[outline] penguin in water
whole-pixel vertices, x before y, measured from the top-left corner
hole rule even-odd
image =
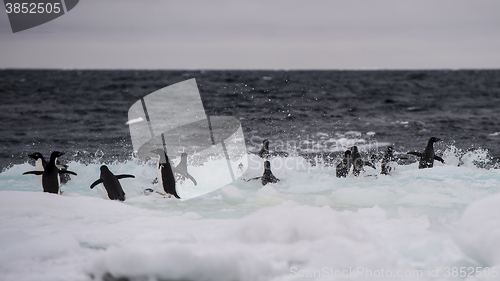
[[[395,167],[394,167],[398,160],[407,159],[409,159],[405,156],[398,155],[394,155],[394,150],[392,146],[388,146],[387,150],[382,158],[381,165],[381,174],[388,175],[389,175],[394,171]]]
[[[355,176],[359,176],[360,172],[364,170],[363,166],[368,166],[374,169],[376,169],[376,168],[372,163],[368,161],[364,161],[361,157],[360,152],[359,154],[357,146],[352,146],[351,149],[351,157],[353,165],[353,175]]]
[[[438,160],[444,164],[444,160],[440,157],[436,155],[435,156],[433,145],[436,142],[440,141],[440,139],[435,137],[431,137],[428,142],[427,146],[424,151],[423,153],[419,152],[408,152],[407,154],[416,156],[420,157],[419,164],[419,169],[429,168],[433,168],[434,160]]]
[[[263,145],[261,149],[258,153],[259,157],[264,158],[268,158],[270,156],[269,147],[269,141],[266,139],[263,140]]]
[[[352,165],[351,151],[350,150],[346,150],[344,153],[344,157],[340,163],[336,166],[336,177],[340,178],[343,177],[347,177]]]
[[[390,174],[393,168],[390,164],[398,160],[397,159],[394,155],[393,152],[393,147],[391,146],[390,145],[387,149],[387,150],[382,159],[381,164],[381,174],[388,175]]]
[[[50,193],[61,194],[59,180],[59,174],[67,174],[78,175],[72,171],[64,170],[60,170],[56,165],[56,159],[65,154],[57,151],[55,151],[51,154],[49,162],[45,166],[43,171],[31,171],[23,173],[23,175],[29,174],[42,175],[42,184],[44,191]]]
[[[264,159],[269,159],[270,157],[274,157],[278,156],[283,157],[287,157],[290,155],[286,152],[280,151],[276,151],[270,152],[269,147],[269,140],[265,139],[264,138],[262,147],[260,151],[256,153],[257,152],[253,152],[249,151],[251,153],[255,154]]]
[[[164,150],[159,148],[152,151],[151,152],[159,155],[159,160],[157,166],[157,179],[164,192],[159,193],[163,195],[168,195],[170,199],[172,195],[177,198],[180,199],[176,191],[176,183],[169,158]]]
[[[44,172],[44,168],[48,162],[46,161],[41,153],[37,152],[27,155],[30,157],[34,159],[35,161],[35,170]],[[70,179],[70,178],[68,174],[59,174],[59,183],[62,184],[66,184]],[[56,157],[56,166],[61,170],[67,170],[68,166],[66,165],[59,164]],[[40,182],[42,182],[42,175],[38,175]]]
[[[193,176],[188,173],[187,168],[187,153],[182,153],[181,156],[181,160],[177,166],[175,167],[174,172],[178,174],[176,178],[178,178],[180,182],[182,182],[187,178],[188,178],[193,182],[196,187],[197,183]]]
[[[92,189],[98,184],[102,183],[104,188],[103,188],[107,195],[110,200],[114,200],[125,201],[125,194],[118,179],[127,178],[135,178],[135,176],[127,174],[115,175],[111,172],[107,166],[103,165],[100,168],[100,178],[90,185],[90,189]]]

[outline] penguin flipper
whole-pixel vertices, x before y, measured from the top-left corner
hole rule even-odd
[[[92,189],[97,185],[101,183],[103,183],[102,179],[99,179],[97,180],[93,183],[92,184],[90,187],[90,189]]]
[[[423,157],[423,153],[417,152],[408,152],[407,154],[416,156],[421,157]]]
[[[254,177],[256,178],[246,179],[242,179],[245,180],[247,182],[251,181],[252,180],[257,180],[263,178],[261,177]]]
[[[374,169],[376,169],[376,168],[371,162],[365,161],[364,164],[365,165],[370,167]]]
[[[43,171],[31,171],[23,173],[23,175],[31,174],[38,175],[43,175]]]
[[[77,174],[74,172],[66,170],[59,170],[58,173],[61,174],[71,174],[76,176]]]
[[[123,174],[121,175],[116,175],[117,180],[118,179],[127,178],[136,178],[134,177],[136,176],[127,174]]]
[[[444,165],[444,160],[440,157],[436,155],[435,154],[434,159],[443,163]]]

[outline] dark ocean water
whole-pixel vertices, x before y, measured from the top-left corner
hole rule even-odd
[[[500,126],[500,70],[428,71],[115,71],[41,70],[0,70],[0,169],[29,160],[27,154],[38,151],[48,156],[53,149],[67,152],[63,159],[87,162],[101,162],[122,161],[131,158],[132,147],[127,124],[127,113],[130,106],[140,98],[163,87],[192,78],[196,78],[207,115],[231,115],[240,119],[249,149],[255,149],[263,138],[271,139],[272,147],[285,141],[322,144],[314,150],[319,154],[332,148],[324,145],[342,137],[393,144],[398,151],[423,150],[429,137],[436,136],[444,141],[436,146],[441,150],[452,145],[465,150],[480,148],[489,149],[491,158],[500,159]]]

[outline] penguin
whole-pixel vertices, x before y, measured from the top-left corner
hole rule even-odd
[[[176,191],[176,183],[170,161],[166,153],[163,149],[159,148],[152,151],[151,152],[159,155],[159,160],[157,166],[157,178],[158,182],[163,189],[163,193],[157,192],[163,195],[168,195],[170,199],[171,195],[179,199],[180,199]]]
[[[268,159],[272,157],[278,157],[276,156],[283,157],[287,157],[290,155],[286,152],[280,151],[276,151],[270,152],[269,147],[269,140],[265,139],[264,138],[263,143],[261,150],[258,152],[254,152],[248,151],[251,153],[255,154],[264,159]]]
[[[269,141],[266,139],[263,140],[263,145],[261,149],[258,153],[259,157],[264,158],[268,158],[270,156],[269,149]]]
[[[269,161],[265,161],[264,164],[264,172],[261,178],[262,185],[264,186],[268,184],[269,183],[276,183],[280,181],[279,179],[274,176],[271,170],[271,166]]]
[[[245,180],[245,181],[250,182],[248,181],[260,179],[263,186],[267,185],[269,183],[276,183],[280,181],[279,179],[274,176],[271,170],[271,166],[269,161],[266,160],[264,163],[264,172],[262,176],[261,177],[257,177]]]
[[[416,156],[420,157],[419,164],[419,169],[429,168],[433,168],[434,160],[438,160],[444,164],[444,160],[440,157],[436,155],[435,156],[433,145],[436,142],[440,141],[440,139],[435,137],[431,137],[428,142],[427,146],[424,151],[423,153],[419,152],[408,152],[407,154]]]
[[[40,152],[36,152],[32,154],[27,155],[30,157],[34,159],[35,161],[35,171],[44,171],[44,167],[46,166],[47,162],[44,158],[42,154]],[[59,174],[59,181],[60,185],[65,184],[70,180],[70,178],[68,174]],[[56,166],[61,170],[67,170],[68,166],[66,165],[59,164],[56,157]],[[42,182],[42,175],[38,175],[40,182]]]
[[[351,157],[353,165],[353,175],[355,176],[359,176],[360,172],[364,170],[363,166],[368,166],[374,169],[376,169],[376,168],[371,162],[365,161],[362,159],[357,147],[358,146],[352,146],[351,149]]]
[[[72,171],[64,170],[60,170],[56,165],[56,159],[65,154],[57,151],[55,151],[51,154],[49,162],[45,166],[43,171],[31,171],[23,173],[23,175],[29,174],[42,175],[42,185],[45,192],[57,194],[61,194],[59,180],[58,174],[67,174],[78,175]]]
[[[336,166],[336,177],[340,178],[341,177],[347,177],[348,174],[351,169],[352,163],[351,152],[350,150],[346,150],[344,153],[344,157],[340,163]]]
[[[93,183],[90,187],[91,190],[98,184],[102,183],[104,188],[103,188],[107,195],[110,200],[114,200],[125,201],[125,194],[119,182],[119,179],[126,178],[135,178],[135,176],[127,174],[115,175],[111,172],[107,166],[103,165],[100,168],[100,178]]]
[[[35,160],[35,171],[39,171],[43,172],[44,170],[45,165],[46,167],[47,162],[44,158],[42,154],[38,152],[35,152],[35,153],[27,155]],[[42,175],[37,175],[38,179],[39,177],[40,182],[42,182]]]
[[[181,156],[181,160],[177,166],[175,167],[174,172],[178,174],[176,178],[177,178],[182,182],[184,181],[186,177],[190,179],[194,184],[196,187],[197,183],[193,176],[188,173],[187,168],[187,153],[182,153]]]
[[[381,164],[381,174],[388,175],[391,173],[392,169],[391,163],[397,161],[397,158],[394,156],[393,151],[393,147],[391,146],[390,145],[387,149],[387,150],[382,159]]]

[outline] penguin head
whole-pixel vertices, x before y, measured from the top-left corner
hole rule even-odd
[[[394,147],[390,146],[387,148],[387,152],[389,153],[393,153],[393,148]]]
[[[264,169],[266,170],[270,170],[270,166],[271,166],[269,161],[265,161],[264,164]]]
[[[264,138],[263,143],[264,148],[269,149],[269,142],[266,138],[265,140]]]
[[[106,165],[102,165],[100,168],[101,173],[102,172],[105,171],[109,171],[109,169]]]
[[[41,153],[37,152],[36,153],[30,154],[28,156],[36,160],[41,159],[43,159],[43,155]]]
[[[51,159],[59,157],[63,155],[64,155],[64,153],[57,151],[55,151],[51,153]]]
[[[358,153],[358,150],[357,146],[352,146],[351,149],[352,154],[354,154]]]
[[[347,158],[351,156],[351,151],[350,150],[346,150],[344,153],[344,158]]]
[[[430,143],[432,143],[440,141],[441,139],[435,137],[431,137],[429,140]]]

